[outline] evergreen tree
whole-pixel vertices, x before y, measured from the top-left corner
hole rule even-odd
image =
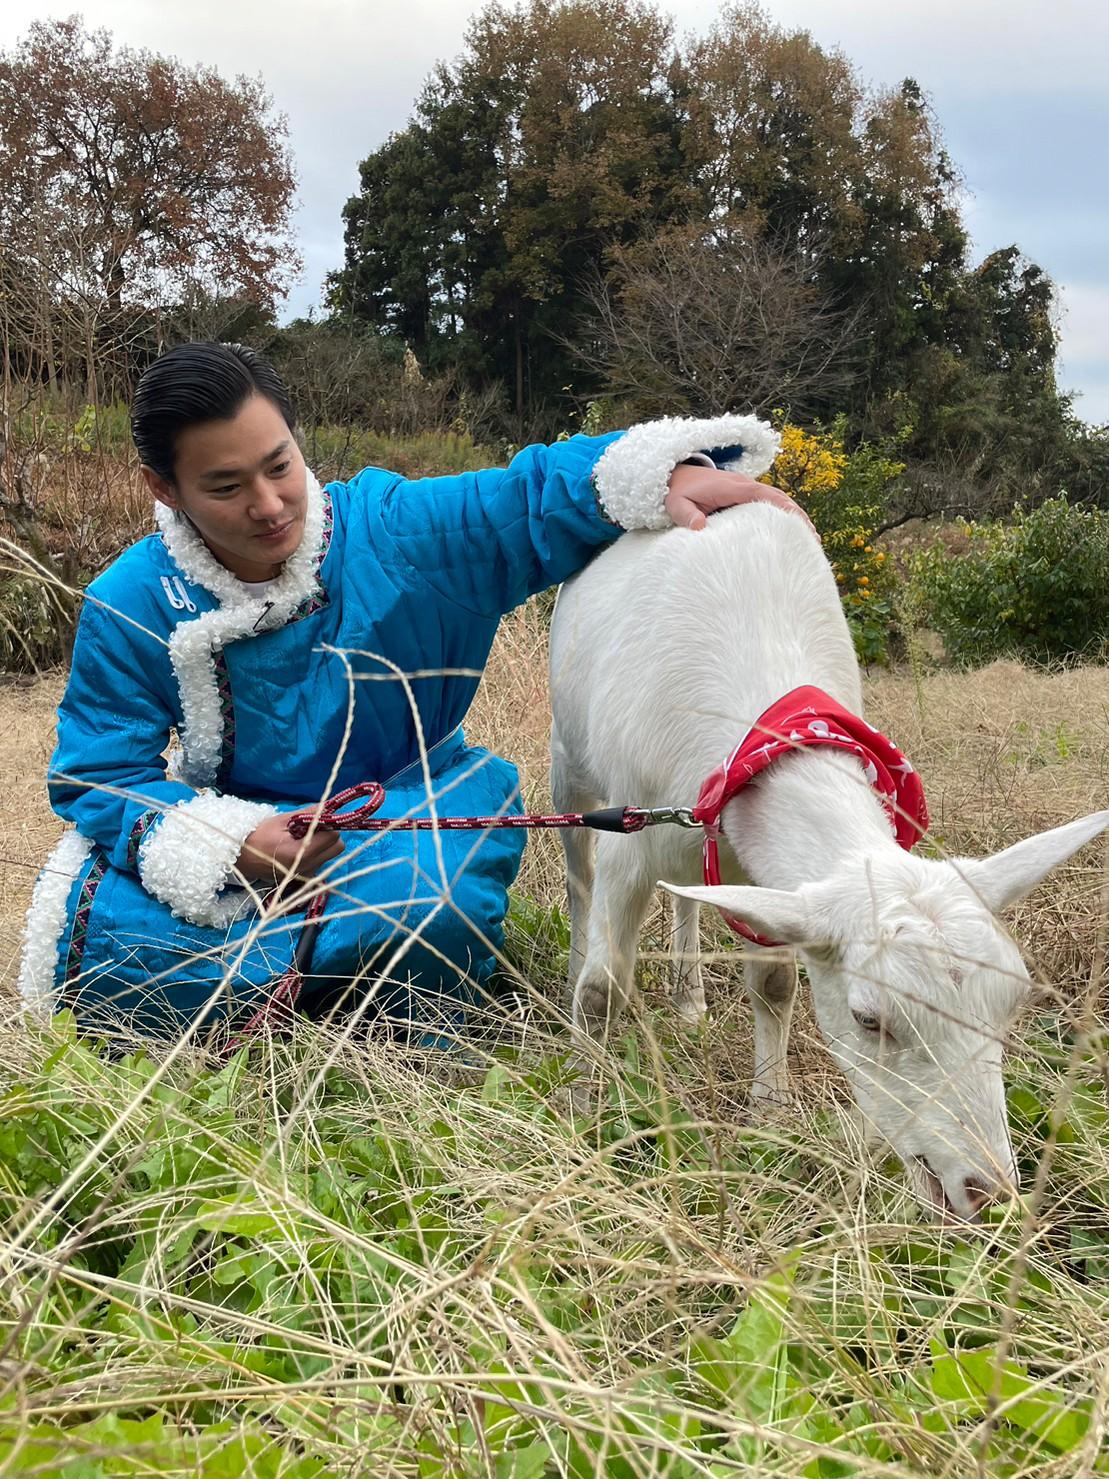
[[[332,306],[404,335],[418,356],[435,365],[445,353],[472,375],[492,375],[507,384],[520,422],[554,401],[575,372],[563,338],[584,305],[584,283],[591,269],[604,268],[610,248],[629,244],[691,208],[698,198],[682,158],[678,110],[674,96],[669,25],[636,0],[533,0],[514,12],[492,4],[473,22],[462,62],[438,69],[419,101],[413,122],[362,164],[362,192],[346,205],[346,266],[331,281]]]

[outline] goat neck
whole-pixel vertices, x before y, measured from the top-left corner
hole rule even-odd
[[[849,861],[877,854],[901,854],[884,808],[868,784],[862,768],[855,757],[829,749],[809,748],[784,757],[726,805],[721,816],[722,832],[747,877],[762,887],[790,889],[835,877]]]

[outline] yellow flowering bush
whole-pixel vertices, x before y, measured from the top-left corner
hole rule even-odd
[[[820,534],[835,574],[860,660],[879,663],[887,658],[893,578],[885,553],[875,547],[874,537],[887,507],[889,487],[904,470],[904,465],[890,457],[885,449],[865,443],[849,454],[845,449],[842,424],[837,422],[829,429],[806,430],[787,422],[781,427],[782,443],[778,458],[763,480],[786,491],[802,505]]]
[[[772,473],[765,479],[796,497],[803,499],[820,492],[832,492],[840,486],[848,459],[841,440],[834,435],[807,432],[800,427],[787,423],[781,429],[781,446]]]

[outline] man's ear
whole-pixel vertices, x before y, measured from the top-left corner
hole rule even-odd
[[[810,902],[799,892],[747,886],[679,886],[660,881],[660,886],[674,894],[712,905],[746,924],[757,934],[788,945],[818,945],[822,943],[813,936],[819,927],[814,924]]]
[[[1028,894],[1052,870],[1109,827],[1109,809],[1028,838],[1001,852],[982,860],[956,859],[950,863],[995,914]]]
[[[144,463],[140,468],[141,474],[149,490],[155,499],[174,511],[178,511],[180,507],[179,495],[173,483],[168,480]]]

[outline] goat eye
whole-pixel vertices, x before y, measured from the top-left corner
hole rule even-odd
[[[883,1032],[881,1016],[876,1014],[857,1011],[853,1013],[856,1022],[864,1031],[877,1034]]]

